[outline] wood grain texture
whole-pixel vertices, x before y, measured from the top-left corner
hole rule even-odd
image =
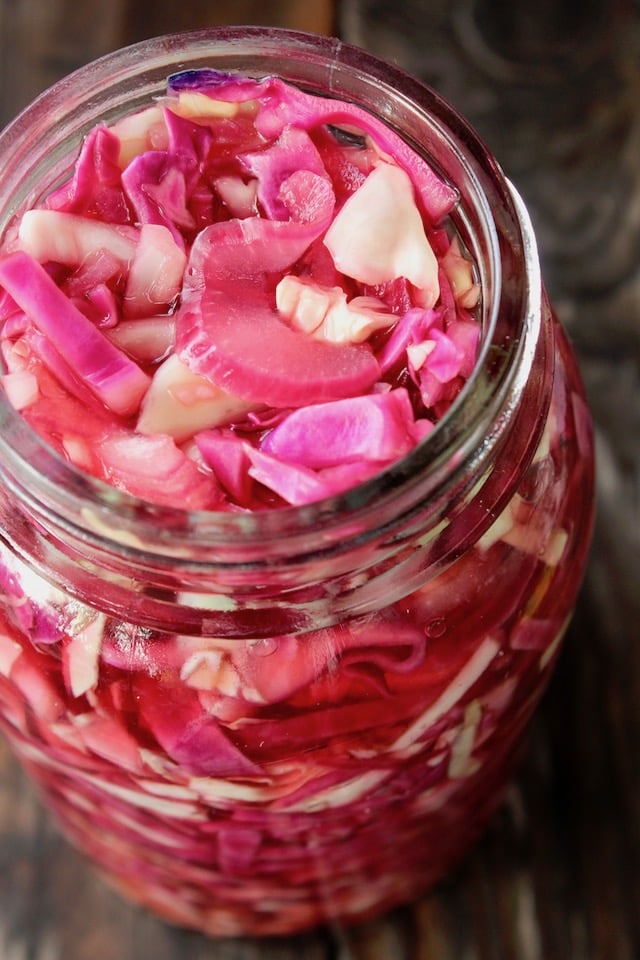
[[[575,344],[595,416],[598,442],[598,513],[593,550],[580,600],[558,668],[533,727],[529,751],[507,798],[480,843],[447,881],[417,904],[354,930],[330,930],[290,940],[213,942],[166,926],[118,898],[55,831],[4,744],[0,740],[0,960],[343,960],[639,960],[640,949],[640,469],[640,10],[623,0],[531,4],[515,0],[508,7],[491,0],[403,0],[343,0],[334,24],[332,5],[291,0],[268,4],[239,0],[234,4],[197,1],[0,0],[0,122],[4,122],[56,77],[116,46],[173,29],[244,21],[340,32],[341,36],[397,61],[433,84],[475,123],[525,197],[536,224],[547,286]]]
[[[295,29],[324,33],[330,32],[333,27],[333,5],[327,0],[315,0],[308,2],[301,0],[274,0],[270,3],[258,3],[253,0],[236,0],[232,3],[217,3],[210,0],[194,0],[181,4],[171,0],[156,0],[151,11],[146,3],[137,3],[133,1],[124,5],[126,9],[123,25],[126,35],[135,40],[142,39],[151,35],[206,26],[247,24],[266,25],[280,25]]]

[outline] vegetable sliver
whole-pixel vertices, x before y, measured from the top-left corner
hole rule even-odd
[[[52,342],[56,349],[95,395],[110,409],[121,416],[128,416],[136,411],[149,385],[149,378],[138,365],[119,350],[78,310],[59,288],[40,264],[26,253],[18,251],[0,259],[0,283],[24,311],[37,328]]]

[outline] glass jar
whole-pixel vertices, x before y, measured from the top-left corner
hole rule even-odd
[[[499,803],[522,747],[529,720],[548,682],[580,583],[591,533],[593,468],[590,420],[574,357],[543,292],[533,232],[522,202],[485,147],[461,117],[432,91],[396,68],[338,40],[264,28],[232,28],[159,38],[111,54],[58,83],[24,111],[0,137],[0,229],[69,176],[82,137],[99,121],[111,122],[163,93],[168,73],[204,66],[256,76],[275,74],[309,91],[355,102],[379,115],[458,188],[460,199],[452,219],[477,268],[482,290],[482,348],[475,372],[449,413],[408,457],[349,492],[311,505],[252,513],[196,513],[144,503],[104,485],[59,459],[1,396],[0,714],[3,731],[63,831],[124,894],[175,923],[216,935],[283,935],[329,921],[356,922],[416,897],[456,864]]]

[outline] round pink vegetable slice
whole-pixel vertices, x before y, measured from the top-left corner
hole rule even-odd
[[[287,326],[269,304],[266,295],[243,299],[240,289],[235,300],[225,291],[205,291],[198,302],[189,306],[181,316],[179,354],[191,369],[206,376],[228,392],[249,401],[279,407],[293,407],[356,395],[368,391],[380,375],[379,365],[368,344],[335,344],[314,339]]]
[[[293,407],[365,393],[379,378],[379,365],[369,345],[335,344],[317,340],[288,326],[275,308],[275,285],[281,274],[303,255],[313,241],[326,229],[333,211],[333,193],[323,178],[303,170],[287,178],[281,190],[293,219],[286,221],[272,221],[260,218],[214,224],[203,231],[194,244],[187,267],[182,305],[177,318],[177,354],[194,372],[202,374],[229,393],[250,402],[278,407]]]

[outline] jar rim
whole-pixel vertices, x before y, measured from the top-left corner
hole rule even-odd
[[[249,26],[209,28],[151,38],[111,52],[67,75],[37,97],[0,134],[0,156],[13,155],[0,185],[1,234],[36,184],[38,165],[34,162],[31,180],[21,172],[17,161],[44,147],[52,116],[59,119],[60,138],[75,137],[79,148],[81,122],[85,132],[118,105],[120,89],[129,89],[142,106],[170,73],[200,65],[235,63],[238,73],[253,61],[256,76],[276,73],[294,84],[318,85],[327,95],[353,101],[370,110],[383,103],[385,121],[404,137],[403,122],[429,125],[432,146],[441,137],[440,159],[452,155],[468,179],[467,202],[474,202],[482,222],[493,296],[488,299],[481,355],[470,379],[450,410],[412,452],[370,479],[342,493],[313,503],[251,512],[197,511],[157,506],[116,489],[66,462],[33,431],[0,390],[0,477],[38,514],[56,514],[58,524],[128,551],[188,555],[191,547],[213,547],[230,541],[259,545],[281,539],[290,545],[297,540],[310,550],[316,532],[319,545],[341,540],[346,522],[364,529],[368,517],[378,529],[428,501],[440,498],[463,466],[486,453],[492,429],[508,407],[516,405],[528,379],[539,332],[541,313],[541,284],[535,236],[524,204],[479,136],[456,109],[431,88],[398,67],[362,49],[335,38],[281,28]],[[425,145],[412,138],[412,145],[433,161]],[[511,269],[503,272],[505,250],[512,251]],[[376,104],[365,102],[375,92]]]

